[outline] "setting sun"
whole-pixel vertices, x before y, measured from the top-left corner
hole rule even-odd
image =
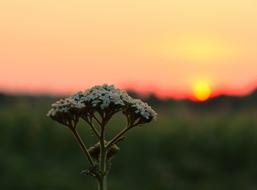
[[[211,95],[212,91],[209,83],[205,81],[199,81],[194,84],[193,89],[194,97],[199,101],[204,101],[208,99]]]

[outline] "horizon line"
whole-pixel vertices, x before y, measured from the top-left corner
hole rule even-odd
[[[180,93],[177,91],[170,92],[170,90],[161,90],[157,92],[153,90],[148,90],[147,88],[139,90],[131,87],[125,87],[120,89],[135,93],[140,96],[145,97],[152,95],[153,95],[158,98],[163,100],[167,99],[182,100],[188,100],[197,101],[193,95],[194,94],[186,93]],[[38,96],[59,97],[68,96],[76,92],[72,91],[66,91],[42,90],[13,90],[1,89],[0,87],[0,94],[4,95],[17,96]],[[245,87],[240,90],[226,90],[218,89],[220,90],[215,90],[207,101],[216,97],[223,96],[243,97],[246,96],[250,95],[256,91],[257,89],[257,85],[254,86],[256,87],[247,88]],[[85,90],[80,90],[83,91]]]

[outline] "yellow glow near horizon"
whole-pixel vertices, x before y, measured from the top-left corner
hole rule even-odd
[[[82,0],[0,0],[0,62],[1,66],[0,85],[0,91],[7,92],[57,93],[62,94],[78,91],[94,85],[103,83],[114,84],[123,88],[128,84],[135,84],[143,91],[151,90],[155,93],[182,98],[193,95],[191,80],[195,81],[194,77],[203,76],[204,81],[210,78],[213,85],[213,92],[216,96],[216,89],[225,92],[243,94],[244,87],[250,90],[256,87],[257,79],[257,21],[257,0],[173,0],[133,0],[125,1],[111,0],[107,1],[101,0],[92,1]]]
[[[231,57],[231,56],[235,56],[235,52],[231,49],[233,48],[229,46],[226,43],[221,40],[215,39],[214,37],[210,37],[206,38],[204,37],[190,36],[192,37],[188,37],[182,38],[175,42],[168,46],[172,46],[170,47],[165,49],[166,53],[167,53],[174,58],[187,61],[200,63],[204,63],[204,64],[212,62],[218,63],[219,60],[224,60]]]
[[[208,99],[211,95],[212,91],[210,85],[207,81],[198,81],[194,84],[193,88],[193,92],[195,97],[198,101],[204,101]]]

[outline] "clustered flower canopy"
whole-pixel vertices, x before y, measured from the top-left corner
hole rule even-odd
[[[83,92],[79,92],[69,97],[60,100],[54,103],[51,108],[47,115],[53,119],[65,125],[70,127],[75,126],[78,121],[80,117],[87,121],[91,121],[95,113],[97,113],[101,116],[103,120],[107,121],[116,113],[120,111],[126,116],[128,123],[128,127],[133,127],[137,125],[146,123],[151,121],[156,118],[157,114],[150,106],[139,99],[135,99],[128,95],[127,92],[114,87],[113,85],[98,85],[100,86],[95,86]]]

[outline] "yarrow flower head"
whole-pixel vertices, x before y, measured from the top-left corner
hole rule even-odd
[[[75,95],[74,99],[81,103],[85,105],[86,107],[91,108],[99,112],[110,111],[110,109],[119,109],[123,106],[125,105],[121,98],[121,95],[122,91],[116,88],[112,85],[103,85],[101,86],[96,86],[83,92],[83,93]]]
[[[126,101],[127,107],[128,108],[123,111],[126,116],[127,114],[128,121],[129,121],[131,125],[135,125],[147,123],[153,120],[153,119],[155,120],[157,116],[157,114],[148,104],[144,102],[139,99],[127,98]]]
[[[98,113],[107,120],[111,118],[114,114],[120,111],[128,118],[130,124],[141,124],[149,122],[156,118],[157,115],[155,111],[147,104],[138,99],[134,99],[127,94],[127,92],[116,88],[112,85],[108,85],[104,84],[104,85],[95,86],[83,92],[79,92],[65,99],[62,99],[53,104],[51,109],[48,114],[51,118],[61,123],[66,124],[69,120],[73,120],[79,117],[84,118],[92,118],[92,117],[96,111]]]
[[[72,99],[68,97],[68,98],[58,100],[58,101],[52,104],[52,107],[47,114],[47,116],[52,118],[52,119],[57,121],[65,125],[70,127],[70,126],[74,125],[78,122],[79,116],[77,113],[79,109],[83,106],[78,103],[73,101],[73,99]]]

